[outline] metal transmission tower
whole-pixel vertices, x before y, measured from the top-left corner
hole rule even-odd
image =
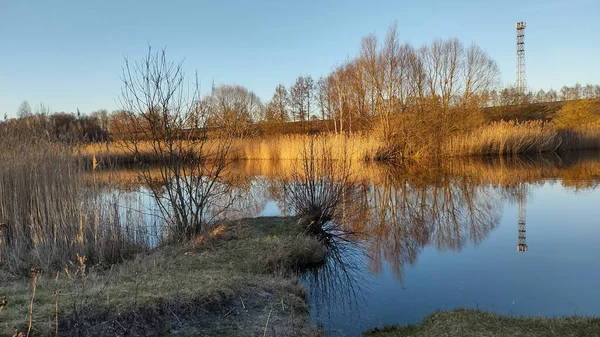
[[[524,39],[526,24],[525,22],[516,22],[516,32],[517,40],[516,38],[517,48],[517,60],[516,77],[517,81],[516,84],[518,92],[524,94],[527,88],[526,79],[525,60]]]
[[[517,248],[518,252],[525,252],[529,249],[526,243],[526,214],[527,192],[527,187],[524,183],[520,183],[517,189],[518,207],[518,243]]]

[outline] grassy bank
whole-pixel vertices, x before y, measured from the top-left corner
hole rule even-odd
[[[229,336],[271,336],[294,335],[306,336],[319,335],[308,324],[307,306],[304,288],[298,283],[294,272],[299,266],[320,263],[324,257],[324,248],[318,240],[303,235],[294,218],[257,218],[237,221],[220,226],[188,243],[161,247],[103,271],[87,265],[83,259],[74,262],[55,275],[38,275],[36,281],[25,279],[1,283],[0,298],[6,297],[7,304],[0,313],[0,336],[11,336],[14,331],[27,332],[34,284],[36,289],[32,313],[32,336],[54,335],[58,326],[58,335],[65,336],[139,335],[150,336],[176,335]]]
[[[440,311],[429,315],[417,326],[392,326],[365,332],[362,336],[379,337],[396,337],[445,336],[450,337],[455,336],[465,337],[472,336],[544,336],[600,336],[600,318],[573,317],[551,318],[521,317],[507,317],[481,311],[462,309],[451,311]]]

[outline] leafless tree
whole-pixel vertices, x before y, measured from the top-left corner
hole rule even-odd
[[[123,85],[120,99],[122,115],[131,131],[124,140],[124,144],[136,161],[136,170],[147,184],[161,211],[162,215],[170,226],[170,233],[175,240],[184,240],[197,234],[226,210],[229,204],[227,200],[228,188],[220,179],[227,164],[226,156],[231,145],[228,132],[207,135],[208,111],[198,111],[199,93],[198,80],[187,82],[181,62],[168,61],[165,50],[155,52],[149,47],[148,52],[142,60],[133,62],[126,59],[122,77]],[[192,115],[198,120],[200,128],[190,132],[185,125]],[[162,165],[150,166],[157,161]]]
[[[313,104],[314,90],[314,81],[311,76],[299,76],[291,88],[289,93],[290,97],[290,104],[292,108],[292,112],[294,119],[299,121],[304,122],[310,119],[311,109]]]
[[[279,84],[276,88],[272,98],[267,107],[267,112],[265,118],[268,121],[287,122],[289,119],[289,114],[288,110],[289,102],[289,96],[287,90],[283,84]]]
[[[317,82],[316,86],[317,96],[319,108],[321,112],[321,119],[324,120],[331,118],[332,114],[331,109],[331,103],[330,105],[331,99],[330,92],[328,82],[326,78],[320,78]]]
[[[100,127],[105,131],[109,131],[109,115],[107,110],[105,109],[101,109],[99,110],[94,111],[89,115],[93,118],[96,118]]]
[[[30,104],[29,105],[28,101],[24,100],[19,106],[17,112],[17,116],[22,119],[25,118],[30,117],[32,114],[32,110]]]
[[[594,86],[590,84],[587,84],[582,90],[582,97],[585,98],[594,98]]]
[[[556,102],[558,99],[558,94],[555,89],[550,89],[546,94],[546,101],[549,102]]]
[[[228,133],[237,137],[244,136],[249,129],[252,123],[261,119],[263,110],[261,101],[255,93],[242,86],[236,85],[221,85],[213,90],[212,94],[208,99],[208,109],[210,126],[222,129]]]
[[[473,43],[466,51],[465,62],[463,69],[464,83],[462,102],[463,108],[471,104],[474,99],[476,104],[480,104],[479,100],[482,95],[486,94],[498,84],[499,71],[497,65],[494,60],[489,57],[479,46]]]

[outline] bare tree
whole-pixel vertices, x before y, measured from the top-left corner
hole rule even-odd
[[[330,88],[332,89],[330,97],[330,103],[332,107],[335,131],[336,133],[345,131],[344,126],[344,122],[346,118],[347,103],[347,99],[349,88],[346,84],[347,84],[345,65],[342,65],[335,70],[329,77]]]
[[[577,96],[573,88],[567,86],[563,86],[560,90],[560,92],[561,100],[565,101],[577,99]]]
[[[197,79],[191,85],[186,79],[181,63],[169,61],[164,49],[155,53],[149,46],[147,55],[140,61],[133,63],[126,59],[122,77],[123,85],[120,100],[122,111],[122,117],[126,118],[128,127],[133,131],[124,140],[124,144],[137,161],[136,169],[147,184],[161,211],[162,215],[170,226],[170,233],[176,241],[193,237],[225,211],[229,203],[222,201],[227,199],[228,186],[221,182],[222,173],[227,164],[226,157],[230,147],[228,133],[212,134],[209,140],[207,129],[208,116],[204,115],[198,116],[199,88]],[[186,122],[195,114],[201,127],[193,132],[186,129]],[[151,168],[151,163],[159,160],[161,164]]]
[[[314,99],[315,83],[312,77],[310,76],[305,76],[304,79],[305,103],[306,101],[305,105],[307,110],[307,119],[310,120],[312,116],[312,110],[314,103]]]
[[[94,111],[89,115],[93,118],[96,118],[100,127],[105,131],[109,131],[109,115],[107,110],[105,109],[101,109],[99,110]]]
[[[499,70],[494,60],[490,57],[477,45],[473,43],[466,51],[464,67],[463,66],[464,85],[462,101],[463,107],[467,106],[472,103],[473,100],[477,100],[476,104],[480,104],[479,100],[483,94],[487,93],[491,90],[498,84]]]
[[[315,86],[314,81],[311,76],[299,76],[291,88],[289,93],[290,99],[290,104],[292,109],[292,113],[294,121],[304,122],[310,119],[312,105],[314,104],[313,99]]]
[[[376,36],[372,35],[368,35],[361,40],[361,51],[358,59],[359,67],[364,74],[371,109],[370,108],[371,115],[375,116],[380,115],[383,102],[383,83],[382,76],[383,70],[381,57],[378,50],[378,41]]]
[[[385,40],[382,52],[382,57],[385,67],[383,78],[385,85],[384,93],[385,107],[382,111],[381,115],[381,123],[385,140],[389,139],[391,124],[391,117],[394,113],[396,109],[395,105],[399,91],[397,86],[402,82],[399,76],[401,66],[400,61],[400,48],[398,40],[397,28],[397,24],[393,24],[388,30]]]
[[[261,114],[263,110],[261,101],[255,93],[242,86],[236,85],[222,85],[215,88],[208,101],[210,127],[222,128],[225,132],[237,137],[245,135],[253,122],[262,119]]]
[[[549,102],[554,102],[558,101],[558,94],[555,89],[550,89],[546,94],[546,101]]]
[[[17,117],[23,119],[29,117],[32,115],[32,110],[30,104],[27,102],[29,101],[24,100],[19,106],[17,112]]]
[[[545,102],[546,96],[546,92],[542,89],[541,89],[535,94],[534,99],[534,101],[538,103]]]
[[[319,108],[321,112],[321,119],[324,120],[331,118],[331,114],[330,95],[329,87],[327,79],[321,77],[317,82],[316,87],[318,103],[319,103]]]
[[[288,106],[289,104],[289,98],[287,90],[283,84],[279,84],[276,88],[272,98],[267,107],[266,121],[288,122],[289,118]]]

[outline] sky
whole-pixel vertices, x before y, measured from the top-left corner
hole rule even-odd
[[[358,54],[361,37],[373,33],[382,39],[391,23],[397,21],[400,40],[419,46],[436,38],[456,37],[466,44],[477,43],[498,63],[504,86],[514,82],[516,61],[515,25],[516,21],[526,21],[525,52],[528,86],[530,90],[546,89],[581,83],[600,84],[600,1],[595,0],[415,1],[348,0],[344,1],[314,0],[296,1],[273,0],[237,1],[154,1],[111,0],[95,1],[0,0],[0,115],[15,116],[20,103],[26,99],[34,108],[42,102],[54,112],[60,111],[88,113],[100,109],[117,110],[124,59],[137,60],[143,57],[149,45],[156,49],[166,48],[168,58],[175,61],[183,60],[186,73],[192,75],[197,71],[204,92],[208,92],[213,84],[240,84],[252,90],[264,101],[270,99],[277,84],[290,85],[299,75],[325,76],[337,65]]]

